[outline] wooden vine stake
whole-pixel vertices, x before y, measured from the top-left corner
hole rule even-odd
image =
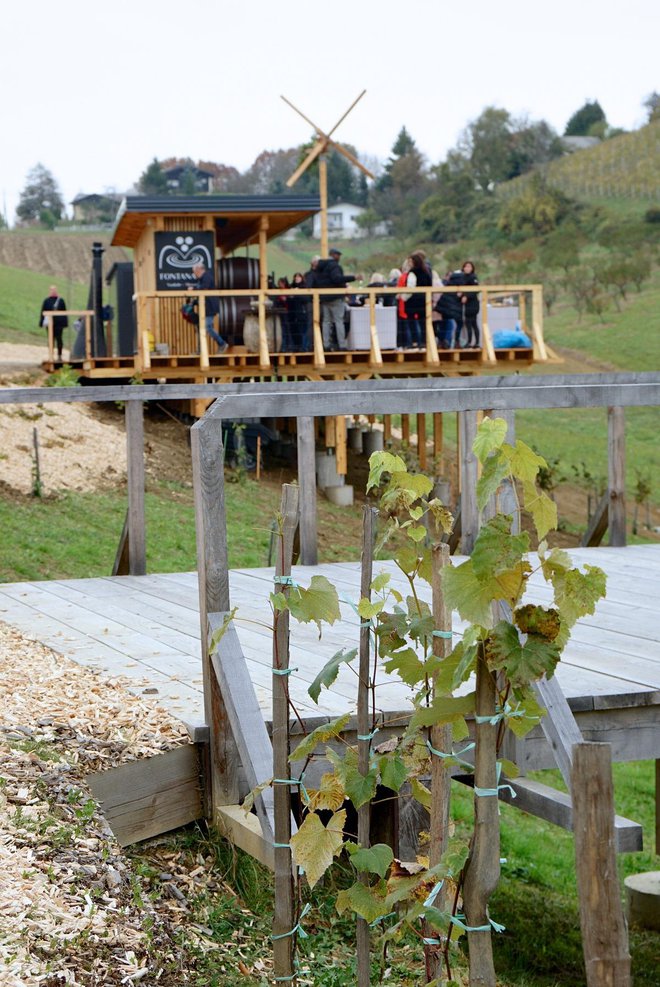
[[[429,861],[431,867],[437,865],[447,847],[448,839],[451,776],[446,760],[432,754],[431,766],[430,852]],[[446,606],[441,584],[442,568],[451,564],[448,544],[435,544],[432,549],[432,605],[434,628],[438,633],[433,639],[433,654],[444,659],[452,652],[451,630],[452,626],[451,609]],[[427,983],[440,978],[442,962],[442,945],[425,944],[425,968]],[[450,724],[436,724],[430,729],[430,745],[436,750],[447,752],[451,751],[452,733]],[[444,887],[439,890],[433,903],[441,911],[444,907],[446,895]],[[432,939],[438,934],[427,928],[425,936]]]
[[[289,845],[291,837],[291,786],[285,783],[290,777],[289,752],[289,688],[287,671],[289,667],[289,609],[274,610],[273,641],[273,671],[272,682],[273,704],[272,734],[273,756],[273,778],[280,780],[274,784],[274,818],[275,840],[274,858],[275,870],[275,896],[273,934],[274,976],[295,984],[294,956],[295,952],[294,916],[295,902],[291,850]],[[299,487],[284,483],[282,492],[279,546],[277,552],[275,572],[275,589],[288,599],[290,592],[290,579],[294,537],[298,521],[298,505]]]
[[[491,932],[488,914],[488,900],[498,884],[500,872],[500,842],[497,788],[497,752],[496,748],[497,724],[489,721],[496,715],[496,683],[483,654],[479,654],[476,668],[475,729],[474,812],[475,826],[469,855],[465,870],[463,893],[469,949],[470,987],[497,987],[493,958]]]
[[[369,622],[362,619],[360,630],[358,698],[357,704],[358,746],[358,770],[364,777],[369,773],[371,745],[369,737],[374,725],[369,709],[372,686],[370,667],[371,643]],[[373,575],[373,562],[376,510],[365,504],[363,516],[363,535],[361,565],[361,599],[371,600],[371,586]],[[370,943],[369,926],[366,920],[358,916],[356,929],[357,951],[357,987],[370,987]],[[358,808],[358,843],[363,848],[370,846],[370,802],[366,803]],[[369,885],[369,876],[365,873],[360,873],[360,883]]]

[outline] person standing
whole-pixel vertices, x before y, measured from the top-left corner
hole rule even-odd
[[[219,298],[215,296],[207,296],[205,300],[205,328],[207,335],[217,342],[219,353],[224,353],[228,348],[228,343],[214,330],[214,318],[219,312]],[[206,269],[204,263],[197,263],[191,268],[196,280],[195,284],[188,286],[187,290],[208,291],[213,290],[215,286],[212,272]]]
[[[411,293],[405,300],[405,310],[413,348],[422,348],[426,337],[425,331],[426,319],[426,295],[421,293]],[[432,287],[432,275],[426,260],[426,255],[421,251],[415,251],[410,256],[411,267],[407,277],[406,285],[410,288]]]
[[[55,312],[59,311],[64,312],[67,308],[65,300],[60,296],[57,288],[54,284],[49,287],[49,293],[42,303],[39,326],[48,330],[48,318],[47,313]],[[65,315],[54,315],[52,319],[54,340],[57,350],[57,360],[62,361],[63,341],[63,330],[68,327],[68,317]]]
[[[466,337],[465,348],[480,348],[480,336],[477,318],[480,307],[478,293],[470,292],[462,296],[461,300],[464,310],[463,324],[466,330]],[[479,285],[473,262],[468,260],[462,265],[463,283],[467,285]]]
[[[308,300],[304,295],[294,293],[288,298],[289,316],[289,325],[293,351],[302,351],[309,349],[308,342]],[[305,277],[300,271],[293,274],[291,287],[295,289],[305,289]]]
[[[355,280],[354,276],[345,276],[339,260],[341,254],[340,250],[334,248],[329,251],[329,259],[320,259],[316,268],[316,287],[323,288],[342,288],[342,295],[321,296],[321,309],[323,344],[325,350],[330,351],[335,348],[346,351],[346,331],[344,322],[345,304],[345,288],[348,283]],[[336,348],[333,342],[333,325],[336,338]]]

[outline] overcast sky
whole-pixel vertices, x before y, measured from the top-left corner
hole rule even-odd
[[[643,98],[660,87],[660,3],[656,0],[526,0],[499,1],[397,0],[306,0],[198,0],[189,4],[172,0],[58,0],[16,0],[3,4],[0,61],[1,122],[0,196],[10,223],[29,169],[40,161],[54,173],[67,203],[77,194],[130,188],[153,157],[186,156],[247,168],[261,150],[294,146],[310,138],[311,128],[279,99],[283,93],[323,129],[329,129],[363,88],[368,93],[338,130],[336,138],[355,145],[361,153],[385,159],[403,123],[431,163],[441,160],[464,128],[488,104],[549,122],[561,133],[569,117],[587,98],[599,100],[611,125],[632,129],[644,122]]]

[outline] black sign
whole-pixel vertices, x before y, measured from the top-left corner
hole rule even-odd
[[[195,233],[185,231],[181,232],[155,232],[156,262],[156,290],[183,290],[196,280],[192,271],[193,266],[202,263],[209,271],[214,272],[215,235],[212,231]]]

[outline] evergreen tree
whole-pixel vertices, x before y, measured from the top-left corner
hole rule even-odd
[[[53,228],[57,221],[61,219],[64,211],[64,203],[55,179],[51,172],[39,162],[28,174],[26,185],[20,195],[19,203],[16,210],[20,222],[27,224],[33,224],[39,222],[48,228]]]
[[[373,191],[372,204],[373,208],[391,227],[393,233],[404,236],[417,230],[419,223],[419,206],[428,194],[430,187],[424,159],[406,128],[402,126],[392,148],[392,153],[381,176],[378,180]]]
[[[140,192],[145,195],[168,195],[167,179],[160,164],[155,157],[142,174],[138,182],[138,187]]]
[[[597,100],[591,101],[587,100],[584,105],[571,116],[566,126],[564,133],[565,136],[586,136],[594,133],[594,127],[604,129],[607,127],[607,123],[604,111]]]

